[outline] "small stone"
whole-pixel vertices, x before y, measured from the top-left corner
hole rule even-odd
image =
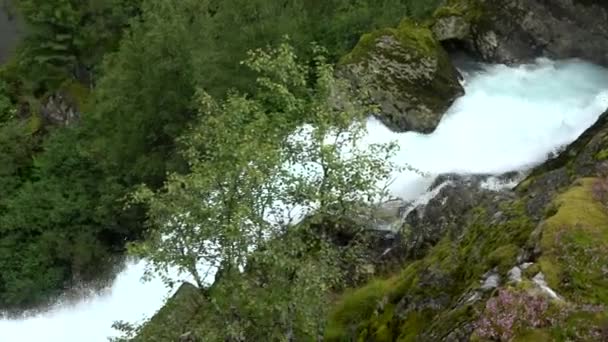
[[[487,277],[487,278],[484,282],[481,287],[481,290],[486,291],[493,290],[491,289],[497,288],[500,282],[500,277],[498,274],[494,273]]]
[[[518,283],[522,281],[522,272],[520,268],[516,266],[515,265],[508,273],[509,282]]]
[[[544,276],[542,272],[540,272],[534,276],[533,281],[541,290],[551,298],[560,300],[561,299],[559,295],[553,290],[549,287],[545,280]]]
[[[531,262],[528,262],[524,263],[520,265],[520,269],[525,270],[529,268],[529,267],[533,265],[533,263]]]
[[[474,303],[481,299],[481,294],[478,292],[474,292],[466,301],[467,305],[468,304]]]
[[[367,264],[362,266],[362,270],[365,274],[372,275],[376,272],[375,267],[373,264]]]
[[[179,342],[195,342],[195,337],[194,337],[192,332],[187,332],[183,334],[179,337]]]
[[[493,216],[493,221],[496,222],[497,222],[502,219],[503,215],[504,215],[502,211],[500,211],[496,212]]]

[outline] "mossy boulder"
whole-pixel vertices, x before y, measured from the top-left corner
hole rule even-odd
[[[594,178],[586,178],[578,181],[570,188],[555,199],[555,204],[558,208],[555,214],[548,218],[542,225],[542,236],[539,242],[542,253],[539,259],[539,263],[549,285],[572,301],[591,304],[608,304],[608,233],[608,208],[594,198],[593,189],[594,183],[601,180]]]
[[[198,312],[205,306],[206,301],[200,289],[193,285],[188,283],[184,283],[156,314],[144,325],[136,337],[131,342],[157,342],[180,341],[180,337],[187,335],[196,324],[195,320]]]
[[[396,28],[386,28],[363,35],[355,48],[340,60],[339,73],[350,80],[356,91],[365,91],[372,102],[380,107],[379,119],[393,131],[415,131],[429,133],[435,129],[444,113],[456,98],[465,93],[458,80],[458,72],[452,64],[448,55],[429,27],[410,20],[405,20]]]

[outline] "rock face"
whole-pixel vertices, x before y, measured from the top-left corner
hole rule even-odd
[[[82,112],[87,109],[87,103],[90,91],[86,86],[78,82],[74,81],[64,83],[59,89],[45,98],[42,102],[40,109],[40,113],[43,119],[48,123],[54,125],[66,126],[79,121]]]
[[[452,174],[447,174],[439,177],[428,190],[440,189],[437,195],[426,204],[414,208],[406,217],[402,230],[405,237],[404,242],[408,257],[416,258],[424,255],[429,248],[433,246],[447,234],[458,235],[465,224],[467,217],[463,214],[482,204],[487,205],[511,198],[513,194],[508,191],[493,191],[482,187],[482,184],[489,176],[463,176]]]
[[[355,49],[341,60],[339,74],[351,81],[356,91],[363,89],[369,92],[369,99],[380,107],[379,119],[390,128],[396,131],[405,131],[412,130],[427,133],[432,132],[438,124],[443,114],[457,97],[465,93],[458,81],[458,73],[451,63],[447,54],[428,27],[405,19],[397,28],[384,29],[363,35]]]
[[[608,64],[608,3],[600,0],[447,0],[444,7],[436,11],[434,30],[439,40],[456,39],[464,41],[468,48],[488,62],[508,63],[524,62],[536,57],[543,56],[554,58],[580,58],[604,65]]]
[[[41,108],[41,113],[44,118],[51,123],[61,125],[68,125],[78,120],[80,115],[74,105],[64,96],[58,93],[48,97],[46,101]]]

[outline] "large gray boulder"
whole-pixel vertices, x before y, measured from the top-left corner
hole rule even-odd
[[[339,74],[349,80],[357,92],[366,91],[370,101],[380,107],[379,119],[393,131],[415,131],[429,133],[435,129],[443,114],[457,97],[465,93],[458,80],[459,74],[451,62],[449,56],[428,26],[405,20],[396,28],[382,29],[363,35],[354,50],[342,59],[338,70]]]
[[[462,40],[472,50],[485,60],[490,62],[509,63],[525,62],[536,57],[543,56],[553,58],[582,58],[603,65],[608,65],[608,2],[601,0],[448,0],[436,11],[434,30],[440,40],[455,39]]]

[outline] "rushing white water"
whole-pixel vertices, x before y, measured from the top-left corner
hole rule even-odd
[[[145,262],[128,262],[123,272],[119,274],[110,288],[100,293],[81,300],[75,304],[71,301],[56,304],[51,308],[35,316],[19,319],[0,321],[0,342],[35,342],[39,341],[54,342],[107,341],[107,337],[116,336],[116,331],[111,328],[112,322],[121,320],[129,322],[139,321],[158,310],[169,292],[163,283],[158,279],[143,284],[140,279],[144,275]]]
[[[369,142],[383,142],[397,140],[401,148],[396,157],[397,162],[405,162],[422,171],[430,173],[431,177],[424,179],[411,171],[397,174],[391,188],[393,194],[409,200],[418,198],[433,181],[435,175],[443,173],[496,174],[525,169],[544,161],[550,153],[573,141],[588,127],[593,124],[598,117],[608,106],[608,71],[603,68],[579,61],[555,62],[541,58],[536,64],[508,67],[503,65],[483,66],[480,70],[466,75],[466,95],[457,100],[444,117],[434,133],[426,135],[411,132],[398,134],[390,131],[374,118],[368,121]]]
[[[513,67],[499,65],[482,66],[479,70],[467,73],[465,85],[466,95],[457,101],[444,117],[436,131],[429,135],[410,133],[395,134],[391,132],[375,119],[369,119],[366,142],[371,143],[397,140],[401,148],[396,157],[398,163],[406,163],[432,176],[425,178],[413,172],[394,174],[395,179],[390,188],[393,194],[411,200],[421,197],[436,175],[449,172],[476,174],[498,173],[526,169],[545,160],[548,154],[572,141],[594,122],[608,106],[608,70],[580,61],[553,62],[548,60],[539,60],[535,64]],[[140,280],[144,269],[142,263],[132,263],[121,273],[108,291],[74,305],[58,304],[49,311],[29,318],[0,321],[0,342],[82,342],[100,342],[115,334],[111,326],[114,320],[137,321],[156,312],[169,292],[158,279],[144,284]],[[497,188],[500,184],[487,184]]]

